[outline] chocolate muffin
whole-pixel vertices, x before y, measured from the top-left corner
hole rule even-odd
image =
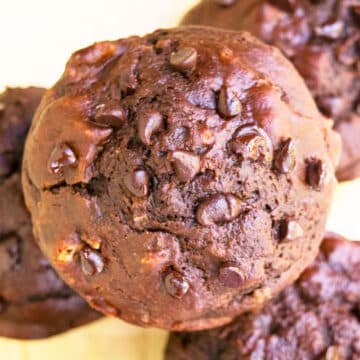
[[[328,360],[355,360],[360,358],[360,243],[351,242],[333,234],[328,234],[322,244],[320,253],[314,263],[308,267],[297,282],[279,295],[261,311],[255,314],[247,313],[238,318],[231,324],[217,330],[189,333],[175,333],[171,335],[166,352],[165,360],[183,360],[194,359],[201,360],[224,359],[309,360],[321,359]]]
[[[22,194],[20,174],[22,152],[26,135],[30,126],[33,114],[45,90],[32,87],[27,89],[11,88],[0,94],[0,336],[28,339],[48,337],[95,319],[99,316],[96,312],[89,308],[86,302],[69,289],[57,275],[34,242],[30,216],[25,207]]]
[[[338,149],[338,137],[319,113],[305,85],[289,62],[275,49],[262,43],[248,34],[207,28],[185,27],[180,29],[160,30],[146,36],[99,43],[75,53],[68,62],[64,75],[54,87],[47,92],[37,113],[26,144],[23,183],[39,244],[54,266],[72,287],[85,297],[93,307],[106,314],[118,316],[135,324],[173,329],[198,329],[214,327],[229,322],[235,315],[261,305],[294,280],[315,257],[324,232],[324,227],[335,183],[334,170]]]
[[[335,123],[335,129],[341,134],[343,141],[343,151],[340,164],[337,170],[337,177],[341,180],[350,180],[360,176],[360,0],[237,0],[229,1],[203,0],[198,6],[188,13],[183,20],[183,24],[211,25],[236,30],[248,30],[264,41],[280,48],[283,52],[294,64],[297,69],[304,78],[312,93],[318,106],[325,116],[333,118]]]

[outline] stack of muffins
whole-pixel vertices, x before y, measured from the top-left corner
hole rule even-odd
[[[330,0],[204,1],[184,18],[184,27],[158,31],[145,36],[97,43],[72,55],[60,80],[50,89],[8,89],[0,98],[0,331],[0,335],[21,338],[47,337],[107,314],[141,326],[154,326],[173,331],[166,352],[165,359],[360,359],[360,245],[333,234],[325,234],[326,222],[337,180],[351,180],[360,175],[360,4],[358,0]]]

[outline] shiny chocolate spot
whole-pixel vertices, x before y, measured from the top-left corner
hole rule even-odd
[[[266,161],[272,161],[273,157],[273,146],[271,140],[264,130],[256,126],[244,126],[238,130],[235,134],[234,138],[230,141],[229,145],[231,151],[238,155],[242,156],[243,159],[251,160],[255,161],[260,159],[264,159]]]
[[[71,147],[65,143],[60,144],[56,145],[50,156],[48,164],[48,169],[52,174],[57,175],[62,175],[64,168],[71,167],[77,167],[77,159],[75,154]]]
[[[325,166],[322,160],[315,158],[311,158],[306,160],[306,183],[316,191],[320,191],[324,185],[326,179],[326,175]]]
[[[344,31],[345,27],[344,23],[340,20],[330,20],[319,26],[316,26],[314,30],[316,35],[318,36],[327,38],[335,40],[339,38],[342,34]]]
[[[288,219],[285,219],[280,221],[279,228],[278,230],[279,240],[285,242],[289,241],[289,242],[297,239],[303,236],[304,232],[302,228],[296,221]]]
[[[233,117],[240,114],[242,110],[242,105],[239,99],[232,89],[228,87],[224,86],[223,86],[220,91],[219,93],[217,109],[221,117],[228,118]]]
[[[191,47],[183,47],[174,52],[170,55],[170,63],[175,70],[185,73],[190,73],[194,71],[196,67],[198,54],[197,53],[196,49],[195,49]]]
[[[174,270],[169,270],[171,271],[167,273],[164,278],[164,285],[167,292],[167,293],[173,297],[180,299],[187,293],[190,287],[189,283],[184,276],[184,275]]]
[[[96,107],[95,122],[99,124],[116,127],[121,127],[126,119],[126,114],[124,109],[116,102],[110,102],[105,104],[101,104]]]
[[[143,197],[147,196],[149,192],[149,188],[150,178],[148,174],[145,170],[139,169],[125,175],[124,179],[124,183],[126,187],[134,196],[139,197]]]
[[[219,274],[219,279],[221,283],[228,287],[233,288],[237,288],[241,286],[244,282],[245,280],[245,276],[243,272],[236,264],[232,263],[225,263],[220,267]]]
[[[235,196],[231,194],[218,194],[210,197],[202,201],[200,205],[197,210],[196,215],[197,221],[202,225],[206,226],[210,226],[216,224],[220,224],[231,221],[238,217],[241,211],[241,203],[240,199]]]
[[[162,115],[158,112],[154,111],[149,111],[140,114],[137,118],[137,128],[138,134],[142,142],[147,145],[150,145],[152,135],[162,127],[163,123],[163,119]]]
[[[234,5],[237,0],[213,0],[213,2],[217,5],[224,7],[229,7]]]
[[[283,174],[287,174],[293,171],[295,167],[296,163],[296,161],[294,149],[294,142],[289,138],[281,143],[279,147],[275,153],[274,163],[274,167],[279,173]]]
[[[88,247],[86,247],[80,252],[80,256],[81,268],[84,274],[88,276],[91,276],[102,272],[104,268],[104,261],[99,252],[95,251]]]
[[[182,151],[175,151],[172,155],[172,159],[176,174],[180,181],[187,182],[194,178],[200,169],[200,157],[190,152]]]

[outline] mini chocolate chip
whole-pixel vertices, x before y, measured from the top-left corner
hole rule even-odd
[[[96,251],[95,251],[88,247],[85,247],[80,253],[80,255],[81,267],[84,274],[89,276],[94,275],[103,271],[104,267],[104,261],[100,254]]]
[[[224,263],[221,267],[219,271],[219,279],[221,283],[222,283],[226,286],[232,288],[237,288],[241,286],[244,282],[245,280],[245,276],[243,272],[236,264],[230,263]]]
[[[145,170],[139,169],[134,171],[127,174],[124,178],[124,183],[128,190],[134,195],[138,197],[143,197],[147,196],[149,192],[149,188],[150,178],[148,174]]]
[[[274,164],[274,168],[279,172],[283,174],[287,174],[293,171],[295,167],[296,163],[296,160],[294,150],[294,142],[289,138],[281,143],[279,147],[275,153]]]
[[[169,295],[171,295],[171,296],[179,299],[183,297],[188,291],[190,287],[189,283],[184,276],[184,275],[174,270],[172,270],[166,274],[164,280],[164,282],[165,288]]]
[[[324,184],[326,177],[325,166],[322,160],[314,158],[311,158],[306,160],[306,183],[314,189],[314,190],[319,191],[321,190]]]
[[[261,158],[267,161],[272,161],[273,157],[273,146],[271,140],[264,130],[255,126],[244,126],[238,130],[235,134],[234,138],[229,143],[230,148],[235,154],[240,155],[245,159],[247,159],[255,161]]]
[[[231,194],[218,194],[210,197],[202,201],[196,212],[197,221],[202,225],[207,226],[229,222],[233,220],[238,217],[241,211],[241,203],[240,199]]]
[[[174,69],[181,72],[188,73],[192,72],[195,70],[197,61],[197,50],[191,47],[183,47],[174,52],[170,55],[170,63]]]
[[[236,94],[235,94],[231,88],[224,86],[223,86],[220,91],[218,100],[218,104],[217,108],[220,115],[223,117],[227,118],[235,116],[240,114],[242,110],[242,106],[240,101]]]
[[[101,104],[96,107],[95,121],[100,124],[117,127],[121,127],[126,119],[126,114],[123,108],[116,102],[110,102],[105,104]]]
[[[345,27],[344,23],[340,20],[330,20],[319,26],[316,26],[314,30],[316,35],[318,36],[325,37],[327,38],[336,40],[337,39],[341,36],[343,32]]]
[[[138,134],[142,142],[147,145],[150,145],[152,135],[163,126],[163,117],[159,112],[155,111],[149,111],[140,114],[137,118],[137,126]]]
[[[236,1],[237,0],[213,0],[214,3],[220,6],[225,7],[229,7],[234,5]]]
[[[303,236],[304,233],[302,228],[296,221],[288,219],[285,219],[280,221],[278,232],[279,240],[282,241],[292,241],[297,239]]]
[[[200,169],[200,157],[190,152],[182,151],[175,151],[172,155],[172,160],[174,165],[175,171],[179,180],[185,182],[189,181],[194,178]]]
[[[64,167],[77,167],[77,159],[74,152],[70,146],[65,143],[60,144],[56,145],[50,156],[48,164],[48,170],[52,173],[56,175],[62,175]]]

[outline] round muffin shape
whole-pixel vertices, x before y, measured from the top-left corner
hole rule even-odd
[[[22,193],[20,173],[22,154],[25,138],[31,123],[32,116],[43,94],[45,89],[31,87],[26,89],[10,88],[0,95],[0,268],[0,336],[25,339],[42,338],[57,334],[95,319],[101,315],[94,311],[59,278],[34,241],[30,216],[25,207]]]
[[[190,27],[170,30],[160,30],[150,35],[97,44],[74,54],[68,63],[63,77],[45,96],[35,118],[26,146],[23,179],[27,202],[32,214],[36,235],[42,248],[61,275],[98,310],[136,324],[171,329],[203,329],[225,324],[241,312],[261,305],[297,277],[315,257],[324,231],[324,226],[335,182],[334,170],[338,149],[338,137],[319,113],[302,80],[279,51],[261,43],[250,35],[208,28]]]
[[[360,20],[360,2],[348,0],[324,0],[320,1],[308,0],[243,0],[227,1],[203,0],[200,4],[188,13],[183,20],[182,24],[203,25],[208,25],[235,30],[248,30],[264,41],[280,48],[283,52],[293,63],[305,80],[312,93],[319,108],[325,116],[333,118],[335,123],[335,129],[340,133],[343,140],[343,151],[337,174],[338,180],[350,180],[360,176]]]
[[[222,360],[229,359],[304,360],[360,359],[360,242],[350,242],[334,234],[327,234],[322,244],[320,253],[314,263],[308,267],[297,282],[285,290],[258,313],[245,313],[230,324],[215,330],[191,333],[175,333],[171,335],[166,352],[165,360],[185,360],[189,359],[208,360],[213,359]]]

